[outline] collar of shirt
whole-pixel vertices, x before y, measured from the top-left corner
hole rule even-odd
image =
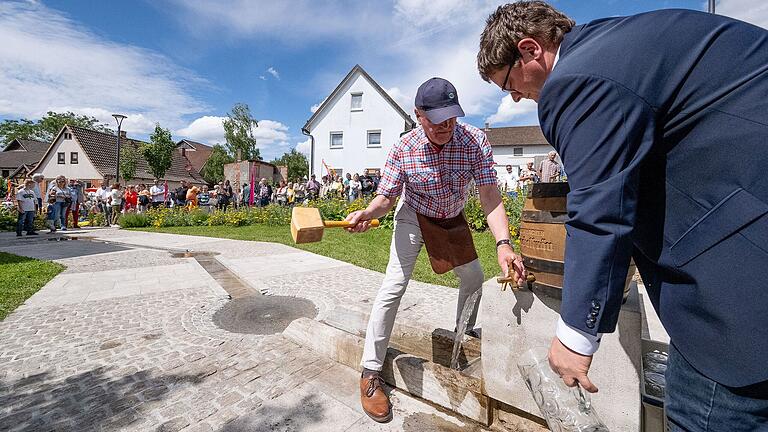
[[[559,45],[552,65],[552,69],[553,71],[555,67],[559,60],[560,49],[560,45]]]

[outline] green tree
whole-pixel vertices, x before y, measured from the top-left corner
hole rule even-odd
[[[225,132],[226,142],[226,149],[231,156],[236,157],[239,149],[240,151],[242,160],[262,160],[259,150],[256,146],[256,139],[253,134],[253,128],[258,127],[258,123],[256,119],[252,117],[250,110],[247,104],[237,103],[233,107],[231,112],[227,114],[228,118],[222,121]]]
[[[58,113],[49,111],[41,119],[34,121],[28,119],[12,120],[4,120],[0,125],[0,142],[7,143],[16,138],[23,139],[30,139],[50,142],[59,132],[65,124],[107,133],[115,133],[107,125],[103,124],[96,118],[84,115],[78,115],[72,112]]]
[[[146,143],[141,146],[141,153],[147,162],[149,171],[155,178],[160,179],[164,177],[167,170],[171,167],[173,154],[176,150],[176,146],[172,139],[170,131],[161,127],[158,122],[155,127],[154,131],[150,136],[150,143]]]
[[[137,164],[139,156],[139,152],[134,144],[129,142],[122,145],[120,155],[120,177],[126,182],[128,182],[135,178]]]
[[[234,157],[229,154],[224,146],[220,144],[216,144],[204,166],[201,174],[206,181],[212,184],[218,183],[224,180],[224,165],[228,163],[234,162]]]
[[[34,139],[36,132],[35,122],[25,119],[18,120],[4,120],[0,125],[0,143],[4,145],[15,139]]]
[[[308,174],[309,168],[309,164],[307,158],[303,153],[299,152],[295,149],[290,150],[292,151],[286,153],[281,157],[272,161],[273,164],[287,167],[287,174],[289,179],[301,179]]]
[[[50,111],[37,122],[38,134],[39,138],[44,141],[51,141],[59,132],[65,124],[80,127],[91,130],[107,133],[114,134],[114,131],[94,117],[90,117],[85,115],[77,115],[71,112],[59,113]]]

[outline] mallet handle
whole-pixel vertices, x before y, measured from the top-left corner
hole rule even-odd
[[[323,222],[326,228],[331,228],[335,227],[344,228],[352,226],[348,221],[331,221],[327,220]],[[377,227],[381,224],[378,219],[373,219],[369,221],[371,227]]]

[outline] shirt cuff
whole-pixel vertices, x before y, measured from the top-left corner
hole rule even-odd
[[[561,317],[558,321],[556,331],[556,335],[562,344],[573,351],[583,355],[592,355],[598,350],[600,341],[602,334],[600,333],[596,336],[591,335],[580,330],[572,327],[565,323]]]

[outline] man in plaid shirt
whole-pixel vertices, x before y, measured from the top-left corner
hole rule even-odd
[[[513,271],[519,283],[523,282],[524,270],[521,258],[514,253],[509,241],[508,221],[497,186],[491,148],[484,133],[475,127],[457,122],[457,117],[464,115],[455,89],[451,83],[441,78],[432,78],[420,86],[416,96],[415,111],[420,127],[405,134],[389,153],[376,196],[365,210],[350,213],[346,219],[352,223],[351,232],[362,232],[368,229],[370,220],[384,215],[390,211],[404,190],[395,213],[395,224],[386,276],[373,305],[367,331],[362,361],[363,371],[360,383],[362,408],[374,421],[383,422],[391,420],[391,409],[380,375],[398,307],[409,281],[422,244],[426,245],[434,270],[451,268],[460,280],[456,322],[457,332],[462,326],[459,317],[468,297],[481,288],[484,277],[463,212],[472,180],[478,188],[481,202],[491,230],[497,241],[498,262],[505,275]],[[478,301],[474,306],[467,329],[472,329],[476,320]]]

